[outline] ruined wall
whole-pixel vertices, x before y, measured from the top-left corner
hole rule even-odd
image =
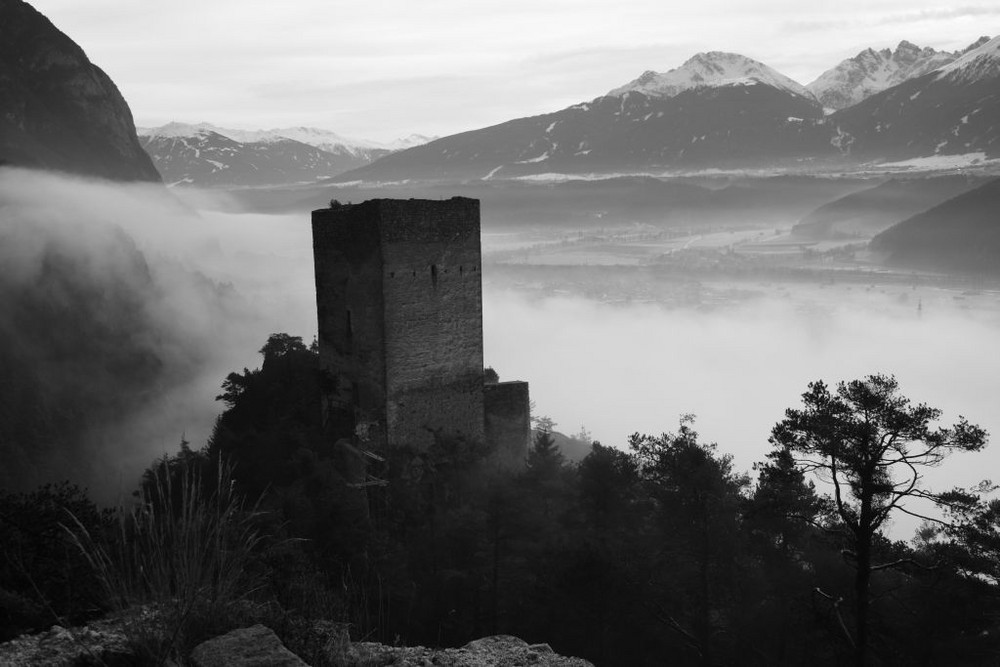
[[[482,379],[483,367],[481,262],[479,204],[477,200],[454,198],[444,201],[422,200],[380,200],[384,266],[385,342],[387,409],[386,421],[390,442],[425,447],[433,442],[432,430],[458,433],[476,441],[483,441],[483,416]]]
[[[427,446],[433,441],[432,429],[461,434],[476,440],[483,440],[481,256],[478,201],[455,197],[446,201],[414,200],[372,200],[358,205],[338,206],[313,212],[313,225],[321,367],[328,373],[326,406],[327,422],[335,438],[360,433],[376,444]]]
[[[484,395],[485,435],[487,444],[491,451],[491,459],[498,468],[513,469],[523,467],[528,451],[531,436],[530,425],[530,408],[529,387],[527,382],[513,381],[484,385]]]

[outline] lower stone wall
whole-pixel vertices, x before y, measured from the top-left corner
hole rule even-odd
[[[483,394],[485,439],[491,453],[491,459],[500,469],[516,469],[524,466],[530,440],[530,407],[529,386],[527,382],[519,381],[485,384]]]

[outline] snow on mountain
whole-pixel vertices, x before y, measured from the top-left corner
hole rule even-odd
[[[136,128],[139,136],[167,138],[195,137],[208,132],[213,132],[239,143],[269,143],[288,139],[312,146],[328,152],[339,154],[349,154],[359,157],[372,159],[389,152],[401,150],[426,143],[434,139],[422,135],[414,134],[387,143],[364,139],[350,138],[325,129],[302,126],[264,130],[248,130],[225,128],[208,123],[192,124],[173,122],[160,127],[152,128]]]
[[[893,163],[935,156],[968,156],[969,161],[980,158],[980,162],[1000,158],[1000,38],[993,38],[964,53],[951,62],[922,76],[915,77],[873,95],[830,116],[829,121],[847,141],[853,156]]]
[[[158,128],[139,128],[139,141],[167,182],[213,187],[268,185],[313,181],[334,176],[345,171],[364,165],[390,152],[386,149],[346,145],[332,142],[342,137],[328,131],[299,128],[288,130],[246,131],[222,128],[206,123],[195,124],[172,123]]]
[[[432,142],[440,137],[429,137],[425,135],[417,134],[411,134],[407,136],[382,145],[383,147],[393,151],[404,150]]]
[[[893,50],[887,48],[877,51],[869,48],[829,69],[806,86],[826,108],[837,110],[852,106],[873,95],[909,80],[922,76],[940,68],[945,68],[965,54],[978,49],[991,40],[987,37],[982,37],[964,50],[955,52],[939,51],[929,47],[920,47],[904,40]]]
[[[967,51],[960,57],[938,70],[936,79],[945,80],[957,83],[967,83],[1000,77],[1000,35],[975,48]]]
[[[814,96],[802,85],[762,63],[738,54],[714,51],[696,54],[681,66],[664,73],[648,71],[633,81],[609,92],[609,96],[621,96],[630,91],[640,92],[652,97],[673,97],[684,91],[697,88],[748,85],[761,83],[813,100]]]
[[[894,51],[887,48],[879,51],[869,48],[820,75],[817,79],[806,86],[826,108],[841,109],[851,106],[876,93],[939,68],[955,60],[960,54],[940,51],[927,47],[923,48],[902,40]]]

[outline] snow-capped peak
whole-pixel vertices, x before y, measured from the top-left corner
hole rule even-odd
[[[190,124],[188,123],[172,122],[165,125],[151,128],[147,127],[136,127],[137,136],[145,136],[153,138],[183,138],[194,137],[212,132],[225,135],[219,128],[207,123]]]
[[[1000,77],[1000,36],[997,36],[975,48],[967,51],[963,55],[952,62],[937,70],[937,79],[946,78],[949,80],[967,83],[980,80]]]
[[[414,133],[385,144],[385,147],[391,150],[402,150],[429,143],[440,137],[431,137],[424,135]]]
[[[959,54],[939,51],[929,47],[922,48],[906,40],[900,42],[894,51],[887,48],[877,51],[869,48],[848,59],[822,74],[807,87],[826,108],[842,109],[857,103],[872,95],[909,79],[924,75],[954,60]]]
[[[630,83],[609,92],[608,96],[620,96],[633,91],[656,97],[672,97],[686,90],[704,87],[717,87],[761,83],[813,100],[813,96],[807,89],[793,80],[756,60],[737,54],[714,51],[696,54],[681,66],[664,73],[647,71]]]

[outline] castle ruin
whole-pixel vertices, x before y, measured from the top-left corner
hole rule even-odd
[[[527,382],[508,382],[484,386],[479,200],[456,197],[448,200],[372,200],[356,205],[333,204],[312,214],[321,368],[325,372],[324,415],[327,431],[335,438],[348,438],[372,450],[407,445],[422,451],[434,442],[435,433],[461,436],[487,444],[499,466],[512,467],[523,463],[530,434]]]

